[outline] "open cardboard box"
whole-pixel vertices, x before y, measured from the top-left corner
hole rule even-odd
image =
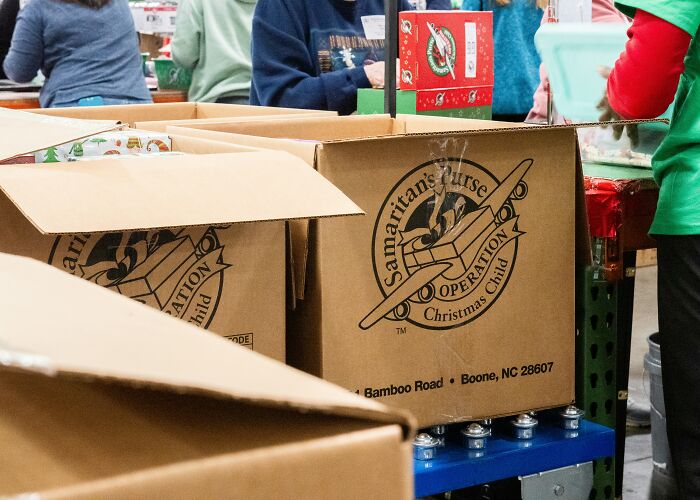
[[[251,121],[268,119],[279,116],[338,116],[335,112],[326,111],[241,105],[209,103],[165,103],[155,104],[61,108],[37,109],[30,112],[45,115],[80,119],[99,120],[115,120],[139,129],[164,132],[168,124],[188,125],[202,121],[215,123],[231,118],[246,119]]]
[[[403,116],[324,118],[257,123],[202,124],[188,130],[169,126],[168,131],[250,146],[292,152],[309,163],[367,212],[368,217],[322,220],[311,224],[307,269],[296,268],[298,284],[306,276],[304,296],[288,327],[288,362],[367,397],[413,411],[422,426],[506,415],[569,404],[574,399],[575,265],[591,262],[575,129],[531,127],[485,121]]]
[[[224,143],[173,136],[175,150],[199,154],[153,158],[123,158],[106,161],[0,166],[0,215],[4,229],[0,236],[0,251],[35,258],[218,334],[278,360],[285,360],[286,240],[285,220],[363,213],[360,209],[324,178],[293,155],[276,152],[235,153],[242,147]],[[0,112],[0,130],[3,138],[16,137],[0,144],[0,160],[94,134],[115,125],[5,111]],[[89,305],[76,302],[73,310],[77,321]]]
[[[0,315],[0,464],[0,496],[51,499],[137,498],[346,499],[412,499],[411,439],[413,427],[410,417],[234,345],[203,331],[33,260],[0,253],[0,302],[7,313]],[[76,315],[76,304],[88,304]]]

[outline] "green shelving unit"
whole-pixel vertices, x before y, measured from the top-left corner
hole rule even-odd
[[[586,411],[586,419],[615,429],[617,397],[616,363],[617,355],[617,320],[618,292],[616,284],[605,281],[603,274],[597,266],[587,268],[580,279],[581,286],[579,298],[578,331],[576,347],[576,389],[578,405]],[[614,456],[594,461],[594,484],[590,500],[608,500],[614,498],[615,482]]]

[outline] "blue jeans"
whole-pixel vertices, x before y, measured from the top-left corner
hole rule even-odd
[[[91,96],[93,97],[84,98],[79,100],[62,103],[56,103],[51,106],[54,107],[67,107],[88,106],[111,105],[143,104],[149,104],[153,102],[151,100],[114,98],[98,96]]]

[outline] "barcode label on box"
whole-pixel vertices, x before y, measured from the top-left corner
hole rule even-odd
[[[244,334],[238,334],[225,336],[223,337],[227,339],[251,350],[254,350],[253,333],[246,333]]]

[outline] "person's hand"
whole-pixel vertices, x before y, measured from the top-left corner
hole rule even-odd
[[[597,105],[597,109],[602,112],[599,117],[599,121],[604,123],[603,128],[607,128],[607,124],[611,124],[613,131],[613,136],[615,140],[619,140],[625,130],[632,146],[636,146],[639,143],[638,128],[636,124],[614,124],[622,119],[614,110],[610,105],[606,91],[604,96]],[[600,75],[607,80],[612,69],[608,67],[600,67],[599,70]]]
[[[384,88],[385,67],[385,63],[382,61],[364,65],[364,70],[370,83],[373,88]]]
[[[385,63],[382,61],[364,65],[364,69],[372,88],[384,88],[385,83],[384,79],[385,75]],[[397,65],[396,74],[397,76],[396,81],[396,86],[399,88],[400,62],[397,58],[396,65]]]

